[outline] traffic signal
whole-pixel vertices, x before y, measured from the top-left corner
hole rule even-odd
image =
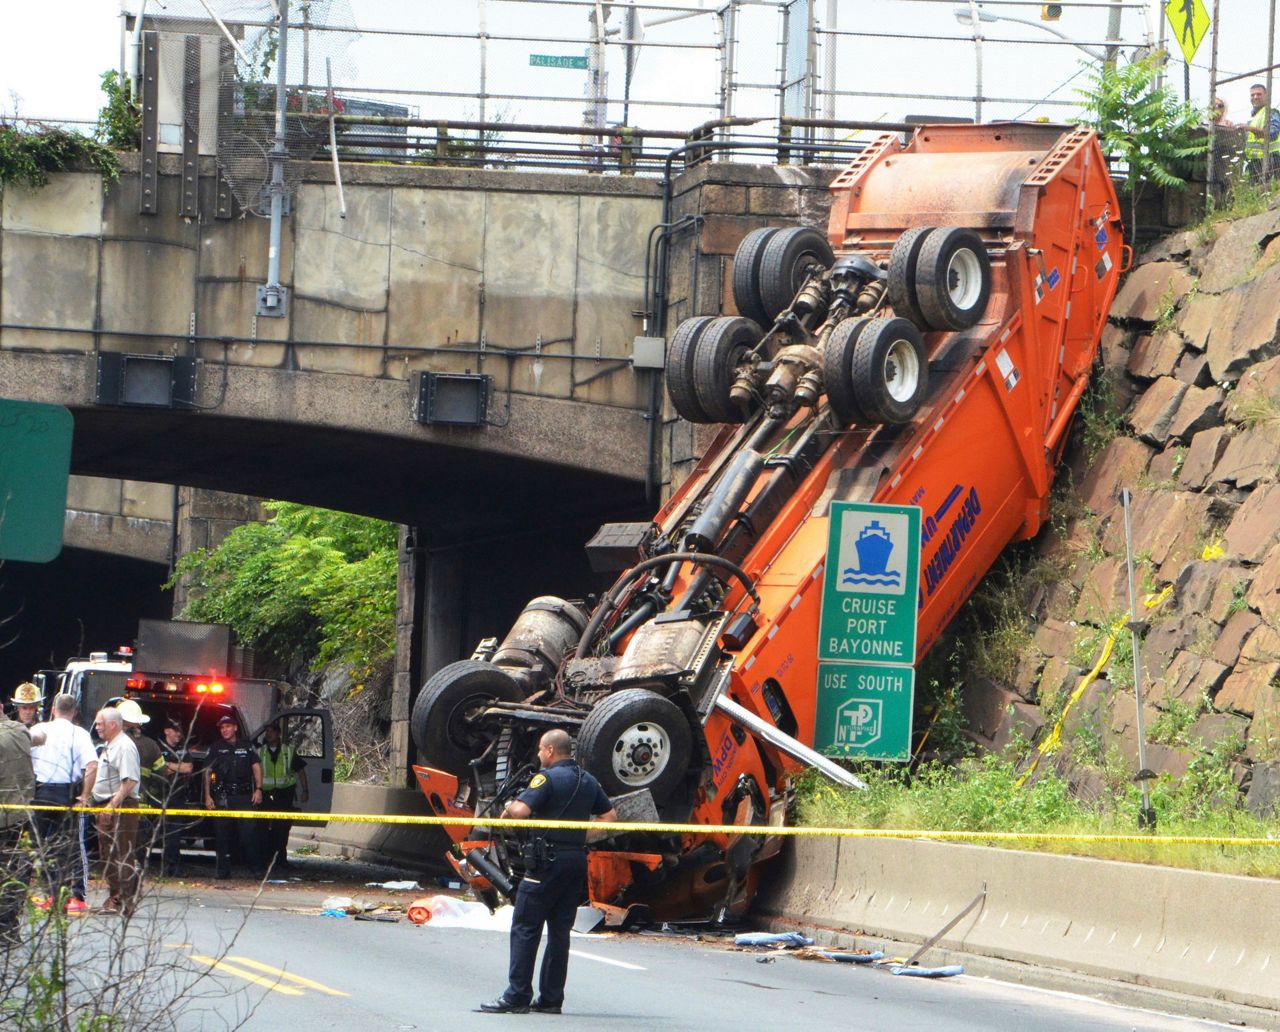
[[[1062,4],[1047,3],[1041,5],[1041,20],[1048,21],[1056,21],[1060,19],[1062,14]]]

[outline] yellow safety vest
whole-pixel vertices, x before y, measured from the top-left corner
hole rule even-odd
[[[262,774],[262,786],[265,791],[296,786],[296,777],[292,769],[294,754],[292,747],[282,744],[274,761],[271,759],[269,749],[264,745],[260,753],[260,759]]]
[[[1272,110],[1269,106],[1263,106],[1249,121],[1249,127],[1260,132],[1262,136],[1256,136],[1252,133],[1247,134],[1243,152],[1248,160],[1260,160],[1264,150],[1263,142],[1269,135],[1269,123]],[[1275,140],[1268,140],[1267,149],[1274,155],[1280,155],[1280,136]]]

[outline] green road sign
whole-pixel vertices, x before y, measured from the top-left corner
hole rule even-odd
[[[529,61],[530,66],[539,67],[584,70],[588,69],[588,60],[586,56],[530,54]]]
[[[907,506],[836,502],[832,504],[821,616],[818,659],[911,665],[915,660],[921,531],[921,508]]]
[[[901,761],[909,760],[912,730],[915,670],[910,667],[883,664],[819,663],[816,721],[814,745],[819,752],[832,757]]]
[[[0,559],[47,563],[58,556],[62,546],[73,422],[70,412],[63,406],[0,399]]]

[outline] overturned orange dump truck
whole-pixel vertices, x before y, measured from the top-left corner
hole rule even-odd
[[[747,234],[734,257],[733,293],[740,316],[688,319],[672,334],[666,383],[673,407],[686,420],[725,425],[689,478],[649,524],[607,525],[587,547],[598,567],[622,571],[595,608],[549,596],[531,601],[505,639],[483,641],[472,658],[446,667],[427,680],[410,720],[422,764],[414,769],[434,813],[492,817],[535,773],[537,739],[549,727],[569,730],[579,758],[626,812],[681,824],[781,825],[786,819],[791,777],[812,765],[847,783],[851,776],[815,752],[821,600],[833,502],[872,502],[918,507],[921,520],[916,655],[882,657],[908,664],[924,655],[1004,547],[1039,530],[1068,427],[1088,379],[1122,265],[1121,216],[1107,166],[1093,132],[1058,125],[921,126],[910,138],[881,135],[833,180],[829,229],[763,229]],[[778,850],[776,836],[621,832],[589,852],[590,900],[616,925],[643,913],[658,919],[741,914],[751,902],[761,862]],[[521,875],[519,847],[502,831],[453,825],[454,866],[484,895],[509,888]],[[848,621],[874,628],[874,607]]]

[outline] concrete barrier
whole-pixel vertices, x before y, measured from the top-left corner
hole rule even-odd
[[[317,846],[322,852],[373,862],[390,862],[408,866],[416,870],[452,873],[443,857],[451,842],[438,826],[333,822],[322,826],[295,824],[291,832],[290,845],[295,848],[309,844]],[[335,784],[331,813],[429,816],[425,798],[420,790],[390,788],[385,786],[350,784]]]
[[[923,942],[946,926],[986,885],[986,902],[970,913],[937,945],[971,954],[1032,964],[1260,1008],[1280,1008],[1280,880],[1209,874],[1136,864],[923,841],[822,839],[801,841],[786,849],[757,905],[757,913],[796,926],[845,932],[858,931],[908,942]]]

